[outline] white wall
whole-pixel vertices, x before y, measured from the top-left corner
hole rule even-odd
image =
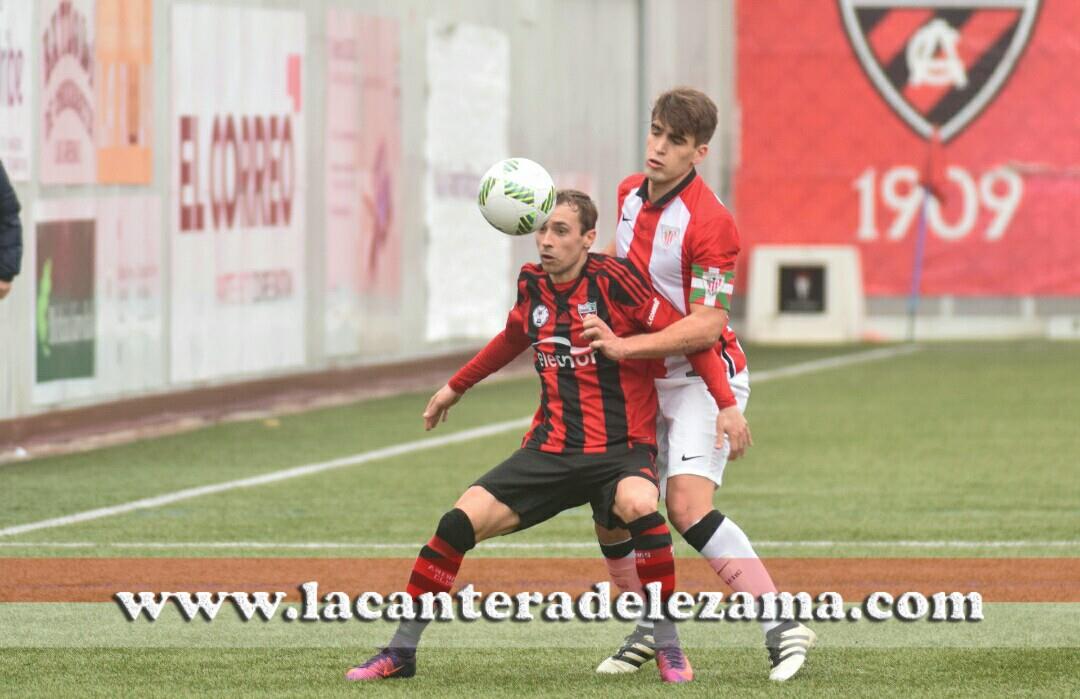
[[[540,161],[557,177],[579,175],[574,181],[593,182],[603,227],[612,220],[617,182],[638,166],[641,135],[637,20],[643,4],[633,0],[466,0],[451,2],[414,0],[233,0],[213,4],[304,11],[307,41],[303,79],[306,131],[306,310],[304,327],[295,329],[305,337],[305,371],[337,364],[390,361],[477,345],[484,338],[462,338],[435,344],[423,342],[427,294],[439,292],[404,274],[400,302],[390,305],[377,298],[363,300],[364,339],[356,355],[330,359],[324,349],[324,159],[326,16],[330,7],[396,18],[400,26],[402,166],[399,200],[403,269],[423,269],[425,255],[424,196],[426,26],[430,20],[477,23],[505,32],[511,44],[510,142],[513,153]],[[153,177],[151,185],[41,185],[38,162],[33,162],[33,181],[15,183],[23,208],[24,242],[23,269],[10,296],[0,304],[0,419],[127,397],[264,375],[229,376],[187,384],[170,377],[170,237],[172,233],[171,181],[175,164],[172,153],[171,20],[174,0],[153,0]],[[87,200],[147,194],[161,197],[162,342],[161,354],[146,373],[161,377],[139,391],[97,382],[92,395],[51,401],[35,395],[34,207],[50,200]],[[36,86],[42,79],[38,43],[45,12],[38,6],[33,19],[31,77]],[[513,241],[511,269],[534,256],[530,239]],[[41,97],[39,89],[33,94],[34,142],[39,138]],[[477,235],[498,235],[490,230],[477,230]]]

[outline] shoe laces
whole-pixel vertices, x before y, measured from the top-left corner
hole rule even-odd
[[[376,668],[381,665],[387,663],[394,666],[399,658],[397,653],[389,647],[377,648],[377,654],[357,667],[362,669],[367,668]]]
[[[652,647],[650,646],[654,645],[647,640],[648,630],[640,627],[636,627],[629,635],[625,637],[621,650],[629,650],[634,644],[639,644]]]
[[[685,669],[686,665],[685,660],[685,656],[678,647],[671,647],[667,648],[658,648],[657,653],[664,658],[668,665],[675,669],[680,670]]]

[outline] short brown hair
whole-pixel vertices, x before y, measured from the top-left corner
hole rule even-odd
[[[595,228],[598,215],[597,209],[593,201],[586,193],[572,189],[557,190],[556,205],[568,204],[577,211],[582,228],[580,232],[584,233]]]
[[[656,99],[652,111],[651,120],[663,123],[676,135],[684,137],[690,136],[694,138],[695,145],[707,144],[711,139],[718,123],[717,108],[714,102],[706,95],[700,91],[689,87],[677,87],[662,94]]]

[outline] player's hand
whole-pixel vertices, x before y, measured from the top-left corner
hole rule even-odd
[[[721,448],[726,435],[730,449],[728,459],[733,461],[741,457],[753,443],[749,426],[744,416],[737,406],[731,406],[720,411],[716,419],[717,437],[717,448]]]
[[[619,361],[626,358],[626,353],[624,347],[624,341],[616,335],[606,323],[596,315],[590,315],[583,320],[583,329],[582,337],[589,342],[592,349],[600,352],[609,359]]]
[[[0,280],[0,300],[4,299],[10,291],[11,287],[11,282]]]
[[[439,422],[446,422],[450,407],[457,403],[460,399],[462,395],[453,390],[449,385],[445,385],[432,396],[423,414],[425,430],[430,430],[437,426]]]

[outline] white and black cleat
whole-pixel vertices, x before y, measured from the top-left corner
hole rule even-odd
[[[796,674],[804,665],[808,651],[816,641],[816,635],[812,630],[800,623],[793,621],[788,621],[766,633],[766,646],[770,658],[771,668],[769,679],[775,681],[786,681]]]
[[[637,672],[646,662],[654,659],[656,654],[654,638],[650,629],[637,626],[617,652],[600,663],[595,672],[601,674],[620,674]]]

